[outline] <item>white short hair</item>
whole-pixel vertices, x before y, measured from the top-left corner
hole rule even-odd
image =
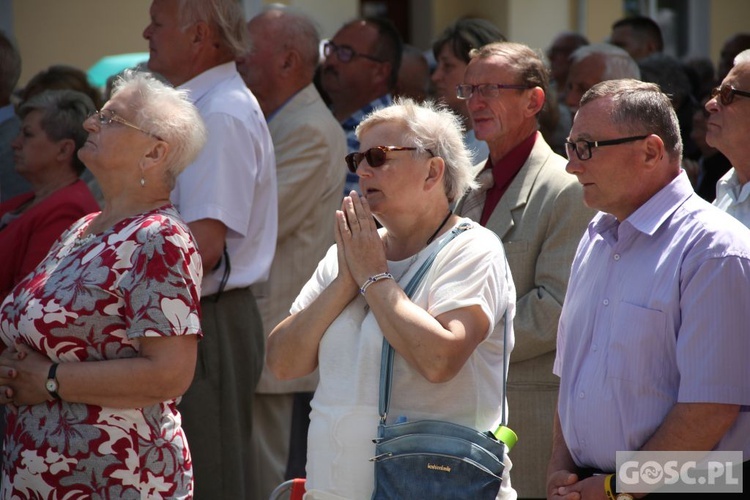
[[[165,84],[146,72],[127,70],[115,81],[112,96],[124,91],[132,92],[131,104],[136,111],[133,121],[145,131],[169,144],[170,148],[166,162],[168,181],[171,187],[176,178],[199,154],[207,140],[207,129],[197,109],[187,98],[187,93]]]
[[[741,52],[734,58],[733,65],[737,65],[746,63],[750,62],[750,49],[746,49]]]
[[[631,57],[627,51],[617,46],[607,43],[596,43],[580,47],[571,53],[570,58],[571,63],[576,63],[585,59],[590,56],[598,54],[603,56],[605,61],[605,68],[602,77],[603,80],[611,80],[629,78],[639,80],[641,79],[641,71],[636,61]]]

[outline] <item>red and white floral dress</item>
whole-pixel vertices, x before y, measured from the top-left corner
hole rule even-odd
[[[21,341],[55,361],[62,363],[138,357],[140,337],[167,337],[179,335],[201,335],[199,316],[202,263],[189,231],[174,207],[170,205],[123,220],[99,235],[79,237],[96,214],[83,217],[61,236],[38,267],[20,282],[0,306],[0,338],[7,347]],[[2,471],[1,498],[149,498],[191,498],[193,489],[191,457],[175,399],[144,408],[121,409],[58,401],[20,407],[16,415],[8,411]]]

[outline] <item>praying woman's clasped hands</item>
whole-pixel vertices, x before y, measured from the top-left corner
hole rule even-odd
[[[337,246],[339,273],[337,279],[350,285],[353,298],[363,283],[371,276],[388,271],[384,242],[380,235],[366,199],[353,191],[343,199],[341,209],[336,211],[336,218],[335,239]]]

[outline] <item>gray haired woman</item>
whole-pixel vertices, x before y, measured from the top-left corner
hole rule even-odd
[[[80,177],[85,168],[76,155],[88,135],[81,124],[94,109],[91,99],[83,93],[69,90],[56,90],[39,93],[20,106],[19,113],[22,123],[20,132],[12,143],[16,171],[31,184],[32,190],[0,203],[0,300],[5,297],[18,282],[38,265],[55,241],[72,223],[85,215],[100,210],[96,200]]]
[[[192,381],[200,331],[199,304],[202,265],[190,232],[168,199],[176,176],[196,157],[205,142],[206,130],[196,110],[180,92],[144,74],[127,73],[117,84],[111,99],[83,123],[89,135],[78,156],[94,174],[106,200],[103,210],[78,220],[62,236],[35,270],[19,283],[0,306],[0,338],[6,347],[0,356],[0,402],[9,406],[0,496],[30,498],[55,496],[70,498],[192,498],[192,463],[176,403]]]
[[[469,157],[462,140],[462,129],[457,115],[430,103],[420,105],[406,99],[370,114],[356,130],[364,150],[346,156],[347,167],[358,174],[361,196],[352,191],[335,215],[336,241],[292,306],[291,314],[273,330],[268,342],[267,361],[272,372],[284,379],[299,377],[319,369],[320,381],[313,399],[308,443],[307,486],[308,498],[369,498],[373,489],[375,444],[381,347],[384,336],[395,349],[394,384],[389,420],[433,418],[486,430],[494,429],[500,420],[505,398],[503,392],[503,313],[508,308],[508,353],[513,348],[512,321],[515,309],[515,288],[506,267],[502,244],[494,234],[471,221],[454,215],[449,207],[472,184]],[[471,226],[443,247],[411,299],[402,289],[429,256],[459,223]],[[506,474],[501,496],[510,490]]]

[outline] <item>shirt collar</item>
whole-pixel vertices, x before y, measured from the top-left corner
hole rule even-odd
[[[638,231],[652,236],[659,228],[687,199],[695,193],[684,169],[678,176],[654,195],[622,222],[628,224]],[[589,234],[597,233],[603,236],[621,225],[613,215],[600,212],[589,225]]]
[[[195,104],[199,101],[211,90],[212,90],[219,81],[231,78],[236,75],[239,76],[234,62],[228,62],[211,68],[196,76],[178,87],[178,89],[187,91],[189,100]]]
[[[282,109],[304,89],[303,89],[291,95],[287,100],[286,100],[274,111],[267,117],[266,118],[266,123],[270,123],[273,118],[279,113],[283,110]]]
[[[523,166],[528,158],[535,143],[537,135],[536,131],[521,142],[510,151],[495,164],[492,163],[491,156],[487,162],[487,166],[493,169],[494,186],[502,187],[507,185],[513,179]]]
[[[750,197],[750,182],[744,184],[741,184],[735,169],[731,168],[717,183],[716,190],[716,199],[718,200],[725,196],[727,196],[736,203],[741,203]]]

